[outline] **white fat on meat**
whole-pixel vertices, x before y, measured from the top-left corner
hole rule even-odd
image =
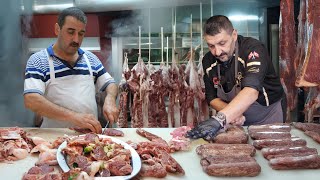
[[[86,172],[82,171],[81,171],[76,180],[93,180],[94,178],[89,176]]]
[[[42,153],[41,152],[51,151],[55,151],[57,149],[53,150],[55,149],[51,149],[51,145],[52,146],[50,143],[49,145],[46,143],[42,143],[44,144],[40,144],[36,146],[32,149],[30,153],[34,153],[38,152]]]
[[[28,155],[28,151],[25,149],[17,148],[12,150],[12,155],[16,157],[16,158],[20,160],[21,159],[25,159]]]
[[[102,161],[94,161],[90,166],[90,170],[91,170],[89,174],[91,176],[89,177],[94,177],[95,175],[99,170],[103,163]]]
[[[185,136],[187,132],[188,131],[192,129],[192,127],[190,126],[182,126],[178,128],[177,128],[169,134],[173,136],[173,138],[178,137],[185,137]]]
[[[42,152],[39,154],[39,158],[37,162],[36,161],[36,165],[42,165],[47,164],[52,166],[53,165],[58,165],[58,163],[56,157],[57,149],[53,149],[50,151]]]
[[[4,129],[5,130],[1,130],[0,133],[0,138],[3,139],[20,139],[21,137],[22,136],[18,133],[20,132],[8,130]]]
[[[173,151],[178,151],[182,150],[185,151],[190,149],[191,142],[189,138],[185,138],[186,132],[192,129],[190,126],[183,126],[178,128],[177,128],[172,132],[169,134],[173,136],[173,137],[169,142],[170,150]]]
[[[49,142],[44,139],[40,137],[31,137],[31,139],[35,145],[44,144],[45,144],[48,145],[46,144],[50,145],[50,142]]]

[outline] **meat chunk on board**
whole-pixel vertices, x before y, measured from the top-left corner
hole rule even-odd
[[[214,139],[213,141],[214,143],[229,144],[246,144],[248,141],[248,137],[243,128],[244,127],[238,126],[234,126],[230,127],[224,132],[219,133]]]

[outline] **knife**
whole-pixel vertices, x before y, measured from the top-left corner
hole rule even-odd
[[[105,134],[107,127],[108,129],[109,122],[108,120],[103,130],[102,134]]]

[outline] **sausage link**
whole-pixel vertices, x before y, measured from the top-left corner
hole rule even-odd
[[[288,139],[269,139],[255,140],[253,141],[253,145],[256,149],[260,149],[268,147],[286,146],[306,146],[306,144],[307,144],[305,140],[300,138],[292,138]]]
[[[197,147],[196,150],[197,154],[203,157],[205,157],[211,155],[245,155],[254,156],[256,151],[254,147],[252,145],[248,144],[214,144],[210,143],[212,144],[204,144]]]
[[[311,148],[304,146],[298,147],[287,146],[283,147],[278,147],[268,148],[264,148],[261,150],[263,157],[269,160],[270,159],[278,157],[295,156],[303,156],[315,154],[319,154],[318,153],[316,148]]]
[[[243,156],[209,156],[201,159],[200,163],[207,174],[211,176],[230,176],[234,177],[245,176],[256,176],[261,172],[261,168],[254,158],[250,156],[245,155]]]
[[[320,168],[320,156],[316,154],[312,155],[303,156],[295,157],[284,157],[274,158],[269,160],[269,165],[270,165],[272,169],[280,170],[295,169],[316,169]]]

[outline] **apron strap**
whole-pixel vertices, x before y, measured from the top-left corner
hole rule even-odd
[[[218,79],[220,83],[221,78],[220,71],[220,64],[217,65]]]
[[[93,77],[93,72],[89,61],[86,55],[84,53],[83,55],[84,57],[88,67],[90,74],[91,77]]]
[[[235,77],[237,85],[241,82],[239,82],[240,80],[240,78],[238,82],[238,42],[236,42],[235,47]],[[217,65],[218,78],[219,80],[221,79],[220,68],[220,64]]]
[[[237,80],[238,76],[238,40],[235,45],[235,77]]]
[[[51,56],[50,57],[47,51],[47,49],[45,49],[46,54],[48,58],[49,65],[50,75],[50,79],[51,81],[55,79],[55,73],[54,69],[53,60]]]

